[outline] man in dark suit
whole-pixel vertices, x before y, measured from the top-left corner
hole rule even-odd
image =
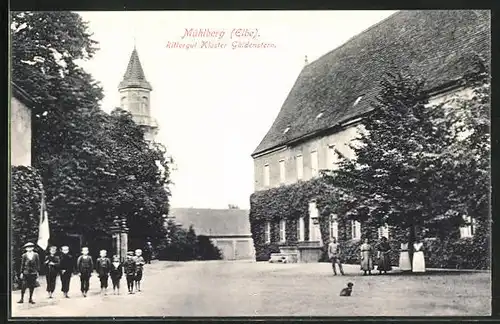
[[[75,264],[73,257],[69,253],[69,247],[64,245],[61,249],[62,253],[60,257],[60,274],[62,289],[61,289],[65,297],[65,298],[69,298],[68,294],[69,290],[71,277],[74,269]]]
[[[21,298],[17,303],[23,303],[26,289],[27,287],[29,290],[29,303],[34,304],[36,303],[33,300],[33,295],[37,280],[40,268],[40,261],[38,253],[33,251],[35,246],[33,243],[26,243],[23,247],[26,251],[22,256],[21,261],[20,278],[22,281],[21,294]]]

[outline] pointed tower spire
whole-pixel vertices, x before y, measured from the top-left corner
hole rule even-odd
[[[146,80],[142,66],[140,62],[137,50],[135,46],[135,40],[134,43],[134,47],[125,73],[123,79],[120,83],[118,89],[120,90],[126,88],[132,87],[136,87],[145,89],[152,90],[150,83]]]

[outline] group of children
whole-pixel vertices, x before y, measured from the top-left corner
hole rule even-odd
[[[119,294],[121,277],[125,274],[129,294],[134,294],[134,289],[139,292],[141,291],[141,282],[143,275],[143,267],[146,262],[142,256],[142,250],[138,249],[134,252],[129,250],[123,264],[118,255],[114,255],[111,260],[107,256],[107,250],[100,250],[100,257],[96,259],[95,268],[100,280],[101,293],[107,294],[109,278],[111,277],[114,294]],[[65,298],[69,298],[68,294],[71,277],[74,267],[73,257],[69,253],[69,247],[65,246],[61,247],[61,254],[57,255],[57,246],[50,246],[48,255],[45,258],[44,264],[47,269],[46,280],[47,278],[47,290],[49,298],[53,298],[53,294],[55,290],[57,276],[60,275],[63,294]],[[19,303],[23,303],[26,288],[29,288],[30,294],[30,303],[34,303],[32,298],[40,268],[40,264],[37,253],[33,251],[34,244],[28,242],[24,247],[26,250],[22,257],[20,276],[21,282],[21,298]],[[81,253],[76,262],[76,269],[80,275],[81,291],[84,297],[86,297],[90,287],[90,279],[94,269],[94,263],[87,247],[83,247]]]
[[[107,294],[109,278],[111,277],[114,294],[119,294],[121,279],[125,273],[129,294],[134,294],[134,288],[140,292],[141,282],[143,275],[143,267],[145,263],[141,249],[137,249],[135,252],[129,251],[124,262],[121,262],[119,256],[114,255],[111,261],[107,256],[107,250],[100,250],[100,256],[96,261],[96,271],[100,280],[101,293]],[[82,250],[82,254],[77,261],[77,269],[80,274],[81,286],[81,291],[84,297],[86,297],[89,289],[89,281],[94,268],[92,257],[88,255],[88,248],[84,247]]]

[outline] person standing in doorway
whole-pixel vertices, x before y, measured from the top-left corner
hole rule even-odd
[[[100,257],[97,259],[96,264],[97,264],[96,269],[100,280],[101,286],[101,294],[104,292],[105,295],[107,295],[108,283],[109,275],[111,268],[111,262],[109,258],[107,258],[107,251],[105,250],[101,250],[100,253]]]
[[[38,253],[33,251],[35,246],[33,243],[27,243],[22,247],[27,251],[22,255],[21,259],[20,278],[22,282],[21,291],[21,298],[17,303],[24,303],[24,297],[27,287],[29,290],[29,303],[34,305],[33,296],[34,290],[37,284],[37,280],[40,269],[40,261]]]
[[[45,258],[44,264],[47,270],[46,278],[47,282],[47,291],[49,295],[49,298],[53,298],[53,292],[55,291],[56,281],[59,269],[60,262],[60,258],[56,254],[57,250],[57,246],[51,246],[49,250],[49,254]]]
[[[77,259],[77,268],[80,275],[81,287],[81,291],[84,297],[86,297],[89,289],[89,283],[91,275],[93,271],[94,266],[92,258],[89,254],[89,251],[87,247],[83,247],[81,253],[82,251],[82,255]]]
[[[362,274],[365,275],[367,274],[371,275],[371,271],[374,269],[373,260],[373,249],[369,242],[368,238],[364,238],[364,243],[360,246],[361,262],[361,269],[364,273]]]
[[[110,274],[113,286],[113,293],[115,294],[119,294],[120,285],[120,281],[123,275],[123,266],[118,255],[114,255],[113,257],[113,261],[111,267]]]
[[[336,268],[336,264],[338,265],[341,275],[344,275],[343,267],[342,267],[340,251],[340,247],[335,237],[332,237],[331,241],[328,246],[328,255],[331,262],[334,275],[337,275]]]
[[[423,250],[424,246],[423,247],[423,242],[417,237],[415,242],[413,245],[414,251],[413,255],[412,270],[415,273],[423,273],[426,271],[425,266],[425,259]]]

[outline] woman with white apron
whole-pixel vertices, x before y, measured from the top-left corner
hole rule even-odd
[[[423,249],[423,243],[418,240],[413,244],[414,251],[413,256],[412,271],[417,273],[421,273],[425,272],[425,261]]]
[[[399,263],[399,269],[402,271],[411,271],[412,269],[410,260],[409,256],[408,243],[402,243],[401,246],[400,250]]]

